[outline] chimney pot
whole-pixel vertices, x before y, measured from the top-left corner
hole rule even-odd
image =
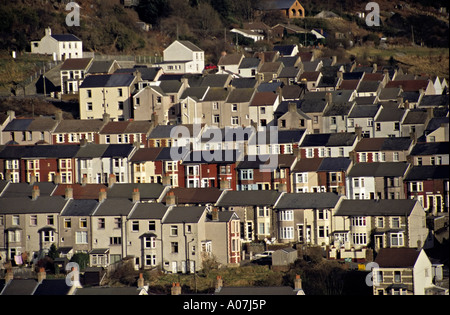
[[[302,281],[300,275],[297,274],[294,282],[294,286],[295,290],[301,290],[302,288]]]
[[[67,186],[65,190],[65,198],[66,200],[71,199],[73,199],[73,190],[72,186]]]
[[[176,197],[173,191],[171,191],[167,193],[166,198],[166,205],[170,206],[172,205],[176,205]]]
[[[135,203],[140,201],[140,193],[138,188],[134,188],[132,194],[132,202],[134,202]]]
[[[139,276],[137,286],[138,284],[138,288],[143,288],[145,284],[144,283],[143,273],[140,273]]]
[[[180,283],[176,282],[178,283],[173,283],[171,290],[171,294],[174,295],[181,295],[181,288]]]
[[[218,208],[214,207],[212,210],[212,220],[214,221],[218,221],[219,219],[219,217]]]
[[[37,279],[39,283],[46,279],[46,275],[45,268],[40,268],[37,276]]]
[[[108,178],[108,186],[112,187],[116,182],[116,176],[114,174],[110,174]]]
[[[105,188],[101,188],[103,189],[100,189],[99,196],[99,202],[103,202],[107,197],[107,193]]]

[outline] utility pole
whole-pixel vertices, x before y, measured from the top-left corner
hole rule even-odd
[[[412,40],[412,44],[414,45],[415,43],[414,38],[414,34],[413,25],[411,25]]]

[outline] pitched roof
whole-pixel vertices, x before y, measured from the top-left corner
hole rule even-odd
[[[102,157],[108,157],[112,158],[117,157],[128,157],[133,150],[134,150],[134,146],[131,144],[110,144],[103,154]]]
[[[373,163],[367,162],[362,162],[360,163],[356,163],[351,169],[347,176],[350,177],[372,177],[399,176],[403,176],[407,170],[409,166],[409,164],[405,162],[371,162]]]
[[[99,287],[89,287],[77,288],[75,292],[75,295],[101,295],[118,296],[139,295],[141,290],[140,288],[134,287],[108,287],[103,286]]]
[[[190,188],[176,187],[178,188],[173,188],[167,193],[173,193],[176,198],[177,204],[215,204],[221,195],[222,195],[223,191],[217,188],[212,187],[202,188]],[[162,200],[165,204],[167,195]]]
[[[65,70],[83,70],[87,68],[90,64],[93,59],[94,58],[70,58],[65,60],[63,64],[61,66],[60,70],[64,71]]]
[[[406,175],[404,179],[406,181],[424,180],[443,179],[448,179],[449,175],[449,165],[423,165],[419,166],[412,166]]]
[[[277,99],[278,99],[279,95],[272,92],[257,92],[254,97],[250,104],[250,106],[270,106],[274,104]]]
[[[299,80],[306,79],[308,81],[317,81],[321,73],[320,71],[304,71],[300,76]]]
[[[72,34],[53,34],[55,35],[51,35],[51,37],[58,41],[82,41],[78,37]]]
[[[1,293],[3,294],[1,295],[31,295],[34,291],[38,283],[35,279],[13,279],[5,285],[5,287]]]
[[[75,157],[80,147],[79,145],[40,145],[26,146],[20,145],[22,146],[6,146],[0,153],[0,158],[68,158]]]
[[[88,184],[84,185],[78,184],[58,184],[56,188],[52,194],[52,196],[65,196],[66,192],[66,189],[69,185],[72,189],[73,197],[75,199],[82,199],[89,200],[98,199],[99,193],[101,189],[106,189],[106,185],[102,184]]]
[[[88,143],[84,145],[79,146],[81,147],[80,148],[75,156],[75,157],[80,159],[87,158],[97,158],[102,157],[105,152],[109,146],[109,144],[102,144]]]
[[[375,262],[382,268],[410,268],[414,266],[418,258],[421,251],[414,248],[381,248],[378,253],[376,257]]]
[[[338,207],[335,215],[342,216],[400,216],[409,215],[415,206],[417,201],[412,199],[368,199],[364,200],[344,199]]]
[[[129,219],[157,219],[161,220],[164,216],[168,209],[164,204],[160,203],[148,203],[144,202],[146,203],[138,203],[136,207],[133,212],[129,215]]]
[[[90,199],[73,199],[69,201],[69,202],[62,213],[61,212],[61,216],[89,216],[93,214],[98,205],[98,201],[96,200]],[[98,194],[97,192],[97,196],[98,198]]]
[[[22,197],[0,198],[0,212],[4,214],[13,214],[36,213],[60,213],[67,201],[63,197],[55,196],[41,196],[34,200],[29,197]]]
[[[358,143],[355,148],[355,152],[374,151],[393,151],[391,150],[398,151],[407,150],[411,147],[412,143],[412,139],[408,137],[401,137],[397,138],[389,137],[379,137],[377,138],[362,138]]]
[[[244,103],[249,102],[253,99],[252,98],[255,93],[255,89],[253,88],[236,88],[231,91],[226,102],[229,103]]]
[[[379,105],[360,105],[356,104],[351,110],[348,116],[350,118],[370,118],[368,117],[374,118],[379,109]]]
[[[99,75],[90,75],[86,76],[81,85],[80,88],[89,88],[110,87],[126,87],[130,86],[136,77],[131,74],[101,74]]]
[[[191,42],[189,41],[181,40],[179,40],[177,41],[186,47],[193,51],[200,52],[204,51],[203,50]]]
[[[245,57],[244,56],[243,54],[235,53],[233,54],[227,54],[223,56],[219,59],[218,66],[236,65],[240,64],[241,60]]]
[[[139,149],[135,152],[130,160],[130,162],[140,162],[151,161],[155,161],[159,153],[160,153],[162,149],[161,147],[157,147],[155,148],[141,148]]]
[[[96,216],[128,216],[130,212],[135,204],[131,200],[124,198],[109,198],[102,201],[93,215]]]
[[[381,110],[379,114],[374,121],[379,122],[390,122],[392,121],[397,122],[401,121],[406,112],[407,111],[403,108],[398,108],[391,106],[382,106]]]
[[[50,182],[37,182],[32,185],[25,183],[12,183],[12,181],[1,195],[2,198],[23,197],[31,197],[33,188],[34,186],[38,186],[40,192],[40,196],[50,196],[55,189],[56,185]]]
[[[331,146],[350,146],[354,144],[357,138],[356,134],[343,132],[344,133],[333,133],[311,134],[307,134],[302,142],[300,146],[303,147],[308,147]]]
[[[315,209],[334,208],[341,197],[336,194],[331,192],[326,192],[324,193],[289,193],[283,194],[275,205],[274,209]]]
[[[171,208],[163,220],[163,223],[198,223],[206,211],[206,207],[202,207],[190,206],[184,207],[175,207]]]
[[[164,190],[164,186],[160,184],[156,183],[117,183],[107,188],[107,194],[108,198],[114,198],[127,199],[131,200],[132,196],[132,192],[137,188],[139,191],[141,200],[155,200],[159,198]]]
[[[424,155],[445,154],[449,154],[449,142],[420,142],[415,144],[410,154],[414,156]]]
[[[74,119],[70,120],[62,120],[55,129],[53,133],[69,133],[90,132],[99,132],[105,123],[103,120],[97,119]]]
[[[37,287],[32,295],[41,296],[67,295],[71,287],[66,284],[66,279],[44,279]]]
[[[418,91],[421,89],[425,90],[430,82],[427,80],[393,80],[395,81],[390,81],[386,84],[385,88],[392,88],[397,87],[398,89],[400,86],[403,91]]]
[[[318,171],[323,171],[327,172],[334,171],[347,171],[352,162],[350,158],[344,157],[338,157],[334,158],[328,157],[324,157],[318,169]]]
[[[293,168],[292,172],[316,172],[318,169],[323,160],[323,158],[310,158],[306,159],[299,159]]]
[[[216,205],[220,207],[239,206],[273,206],[281,194],[280,192],[272,190],[254,190],[252,191],[226,191]]]

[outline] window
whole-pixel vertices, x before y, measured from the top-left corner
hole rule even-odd
[[[144,248],[156,248],[156,238],[153,236],[148,236],[144,237]]]
[[[336,117],[332,116],[334,117],[331,117],[331,125],[336,125],[337,121]]]
[[[139,230],[139,221],[132,221],[132,231],[134,232],[138,232]]]
[[[231,124],[234,125],[238,125],[239,123],[239,117],[237,116],[233,116],[231,119]]]
[[[117,229],[121,228],[122,224],[121,218],[114,218],[114,228]]]
[[[244,180],[253,180],[253,170],[251,169],[247,169],[245,170],[241,170],[240,172],[241,178],[239,179]]]
[[[217,123],[216,124],[220,123],[220,116],[218,115],[213,115],[213,123]]]
[[[124,108],[124,102],[123,101],[119,101],[118,104],[118,108],[119,110],[123,110]]]
[[[49,215],[48,217],[47,215],[47,225],[54,225],[54,217],[53,215]]]
[[[87,219],[85,218],[80,218],[79,225],[80,228],[87,228]]]
[[[399,160],[399,152],[394,152],[393,155],[393,160],[394,162],[398,162]]]
[[[376,131],[381,131],[381,124],[380,123],[376,123]]]
[[[352,226],[366,226],[366,217],[352,217],[351,220],[352,222]]]
[[[422,165],[422,157],[417,157],[417,160],[416,161],[418,166]]]
[[[97,224],[98,228],[99,229],[105,229],[105,218],[99,218],[97,221],[98,225]]]
[[[178,242],[171,242],[171,253],[178,253]]]
[[[367,162],[367,154],[365,153],[360,153],[360,162]]]
[[[423,190],[423,182],[410,182],[410,192],[422,192]]]
[[[367,237],[366,233],[352,233],[352,236],[353,244],[358,245],[366,245],[367,243]]]
[[[398,217],[395,217],[391,218],[391,228],[400,228],[400,218]]]
[[[148,266],[156,266],[156,255],[154,254],[150,254],[145,256],[145,265]]]
[[[8,231],[8,241],[11,242],[20,242],[21,240],[21,234],[20,230],[18,230],[10,231],[12,230]]]
[[[293,210],[287,210],[285,211],[280,211],[280,221],[293,221]]]
[[[174,225],[173,224],[170,228],[170,236],[178,236],[178,226]]]
[[[12,225],[20,225],[20,219],[19,215],[13,215],[12,218]]]
[[[231,111],[233,112],[237,112],[238,106],[237,104],[232,104],[231,107]]]
[[[312,158],[313,156],[313,150],[312,148],[308,148],[307,150],[306,148],[306,157],[308,158]]]
[[[328,211],[326,210],[320,209],[322,210],[317,210],[317,216],[318,220],[327,220],[328,218]]]
[[[69,218],[65,218],[64,221],[64,228],[71,228],[71,219]]]
[[[120,245],[122,244],[121,237],[110,237],[110,245]]]
[[[280,232],[281,236],[281,239],[294,239],[294,227],[283,227]],[[263,234],[262,232],[261,234]]]
[[[217,102],[213,102],[212,105],[212,109],[214,110],[218,110],[219,103]]]
[[[322,237],[328,237],[328,227],[326,226],[319,226],[318,229],[318,237],[324,238]]]
[[[156,229],[156,221],[149,221],[148,224],[149,224],[148,229],[150,231],[155,231]]]
[[[308,182],[308,178],[307,173],[297,173],[296,176],[296,182],[299,183],[306,183]]]
[[[87,98],[91,98],[92,96],[92,90],[88,89],[87,92]]]
[[[88,111],[92,111],[93,109],[93,103],[91,102],[87,102],[86,106],[86,110]]]
[[[76,244],[88,244],[88,232],[86,231],[77,231],[76,234]]]
[[[354,188],[359,188],[359,178],[354,178],[353,180],[353,184]]]
[[[404,242],[403,241],[403,233],[392,233],[390,234],[391,242],[391,246],[403,246]]]
[[[265,207],[258,207],[258,216],[261,217],[268,217],[269,215],[269,208]]]
[[[54,242],[54,231],[50,230],[45,230],[47,231],[43,231],[41,237],[42,237],[42,241],[45,242]]]
[[[119,97],[122,97],[123,95],[123,89],[122,88],[118,88],[118,93]]]
[[[394,130],[396,131],[400,130],[400,123],[399,122],[395,122],[394,125]]]
[[[30,218],[30,226],[37,226],[37,215],[31,215]]]

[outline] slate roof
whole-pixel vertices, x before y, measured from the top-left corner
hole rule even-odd
[[[28,118],[16,118],[9,122],[3,130],[4,131],[12,132],[13,131],[26,131],[33,120],[34,119]]]
[[[67,186],[72,187],[73,199],[98,199],[98,194],[102,188],[106,189],[106,185],[102,184],[88,184],[84,185],[78,184],[58,184],[52,194],[52,196],[66,196],[66,190]]]
[[[291,55],[294,50],[295,49],[297,45],[275,45],[273,48],[274,51],[278,51],[279,52],[281,56],[286,55]],[[279,61],[281,61],[280,59]]]
[[[83,159],[84,158],[101,158],[109,146],[109,144],[102,144],[88,143],[85,145],[81,145],[76,155],[74,156],[77,158]]]
[[[220,87],[218,88],[210,88],[203,100],[203,101],[207,102],[216,101],[225,101],[227,98],[230,92],[230,91],[224,88]]]
[[[258,295],[268,296],[277,295],[297,295],[297,291],[291,287],[287,286],[264,286],[260,287],[256,286],[247,287],[222,287],[219,291],[215,291],[214,295],[231,295],[236,296],[249,295],[253,295],[257,296]]]
[[[287,193],[282,195],[274,207],[274,209],[278,210],[287,209],[317,209],[334,208],[341,197],[336,194],[331,192],[326,192],[324,193]]]
[[[170,189],[168,193],[172,193],[176,196],[177,204],[215,204],[221,195],[222,195],[223,191],[217,188],[212,187],[202,188],[188,188],[178,187]],[[167,195],[162,200],[165,204]]]
[[[355,148],[355,152],[376,151],[403,151],[407,150],[411,147],[412,143],[412,139],[408,137],[393,138],[393,137],[380,137],[376,138],[362,138],[358,143]]]
[[[85,70],[90,64],[93,59],[94,58],[70,58],[65,60],[60,69],[61,71],[70,70]]]
[[[227,103],[244,103],[249,102],[252,100],[253,96],[255,93],[255,89],[253,88],[237,88],[233,90],[232,90],[229,95],[227,101]]]
[[[351,110],[348,116],[348,118],[374,118],[379,109],[379,105],[355,105]]]
[[[245,57],[241,62],[239,66],[239,69],[257,68],[258,68],[259,65],[261,61],[258,58],[254,57]]]
[[[374,162],[370,163],[362,162],[360,163],[356,163],[351,169],[347,176],[350,177],[376,177],[403,176],[407,170],[409,166],[409,164],[405,162]]]
[[[243,54],[235,53],[233,54],[228,54],[223,56],[219,59],[218,66],[235,65],[241,64],[240,63],[241,61],[244,56]]]
[[[132,144],[110,144],[103,154],[102,157],[107,157],[111,158],[118,157],[128,157],[132,151],[133,151],[134,147]]]
[[[229,164],[234,163],[239,160],[241,156],[241,152],[238,150],[212,150],[208,151],[204,150],[202,151],[191,151],[185,156],[183,160],[183,164]]]
[[[52,296],[67,295],[71,287],[66,284],[66,279],[44,279],[37,287],[34,292],[33,295],[38,296]]]
[[[13,279],[5,285],[1,295],[31,295],[34,291],[38,283],[35,279]]]
[[[403,125],[408,124],[424,124],[426,123],[428,118],[428,114],[426,111],[422,110],[410,110],[406,115],[402,123]]]
[[[164,216],[169,208],[164,205],[165,204],[159,203],[138,203],[136,207],[133,211],[129,216],[129,219],[157,219],[161,220]]]
[[[79,145],[35,145],[31,146],[6,146],[0,153],[0,158],[10,159],[19,158],[70,158],[75,157],[79,149]]]
[[[74,119],[72,120],[62,120],[57,126],[54,131],[54,133],[69,133],[90,132],[99,132],[105,123],[103,120],[97,119],[93,119],[79,120]]]
[[[156,148],[141,148],[139,149],[135,152],[130,160],[130,162],[140,162],[151,161],[155,161],[158,155],[161,151],[162,150],[161,146]]]
[[[0,212],[4,214],[13,214],[36,213],[60,213],[67,201],[63,197],[55,196],[41,196],[34,200],[29,197],[22,197],[0,198]]]
[[[140,200],[155,200],[159,198],[164,190],[164,186],[160,184],[156,183],[116,183],[112,186],[108,187],[107,194],[108,198],[116,198],[127,199],[131,200],[132,196],[132,193],[135,188],[138,188],[140,193]]]
[[[378,253],[376,257],[375,262],[382,268],[413,268],[418,258],[421,251],[414,248],[381,248]]]
[[[163,223],[167,224],[174,223],[198,223],[200,219],[207,209],[204,207],[189,206],[185,207],[179,206],[181,207],[175,207],[171,208],[163,220]]]
[[[130,212],[135,204],[128,199],[124,198],[109,198],[107,195],[107,199],[102,201],[95,212],[92,214],[95,216],[127,216]]]
[[[424,106],[444,106],[448,107],[449,105],[449,96],[447,95],[423,95],[423,96],[419,104],[420,107]]]
[[[252,191],[226,191],[225,193],[217,203],[216,205],[220,207],[241,206],[273,206],[281,194],[280,192],[272,190],[254,190]]]
[[[300,147],[310,147],[331,146],[350,146],[354,144],[357,138],[356,134],[352,133],[324,133],[320,134],[307,134],[304,139],[300,145]]]
[[[386,84],[385,88],[392,88],[396,87],[399,88],[401,87],[403,91],[418,91],[421,89],[425,90],[430,82],[427,80],[393,80],[395,81],[390,81]]]
[[[25,197],[31,197],[32,193],[33,186],[38,186],[40,191],[40,196],[50,196],[55,189],[56,185],[50,182],[36,182],[35,184],[31,185],[27,183],[12,183],[12,181],[1,195],[2,198]]]
[[[231,86],[235,87],[237,89],[249,89],[254,90],[254,88],[256,88],[258,84],[257,80],[254,78],[234,78],[231,82]]]
[[[200,86],[196,87],[190,87],[185,90],[182,94],[180,98],[181,99],[185,99],[189,97],[194,99],[198,101],[199,100],[203,100],[209,88],[208,86]]]
[[[444,154],[449,154],[449,142],[422,142],[414,145],[413,149],[411,151],[410,155],[415,156],[425,155]]]
[[[391,106],[382,106],[381,110],[378,116],[376,117],[375,121],[378,122],[393,122],[391,121],[397,122],[401,121],[406,112],[407,111],[403,108],[395,108]]]
[[[189,41],[179,40],[177,41],[186,47],[193,51],[200,52],[204,51],[203,50],[191,42]]]
[[[72,34],[55,34],[53,35],[49,35],[53,38],[58,41],[82,41],[78,37]]]
[[[62,213],[61,212],[61,216],[89,216],[93,214],[98,205],[98,201],[97,200],[79,199],[73,199],[69,201],[69,202]],[[97,194],[97,199],[98,197],[98,192]]]
[[[148,134],[152,128],[152,123],[149,121],[136,121],[112,121],[105,124],[99,133],[102,134],[132,134],[141,133]]]
[[[135,79],[135,76],[130,74],[102,74],[98,75],[90,75],[86,76],[81,85],[79,89],[84,88],[119,87],[126,87],[130,86]]]
[[[394,88],[383,88],[380,90],[379,99],[382,100],[396,100],[401,94],[401,89],[396,87],[392,87]]]
[[[101,295],[118,296],[139,295],[141,290],[139,288],[135,287],[107,287],[101,286],[103,287],[89,287],[77,288],[75,292],[75,295],[94,295],[96,296]]]
[[[320,166],[323,160],[323,158],[310,158],[306,159],[302,159],[298,160],[294,167],[293,166],[292,172],[316,172]]]
[[[413,209],[417,201],[410,199],[378,199],[356,200],[344,199],[338,207],[335,215],[340,216],[400,216],[409,215]]]
[[[317,171],[324,171],[328,172],[333,171],[347,171],[352,162],[350,158],[344,157],[335,157],[337,158],[326,157],[325,159],[324,157]]]
[[[406,181],[426,180],[441,179],[449,179],[449,165],[422,165],[420,166],[412,166],[409,170],[404,179]]]

